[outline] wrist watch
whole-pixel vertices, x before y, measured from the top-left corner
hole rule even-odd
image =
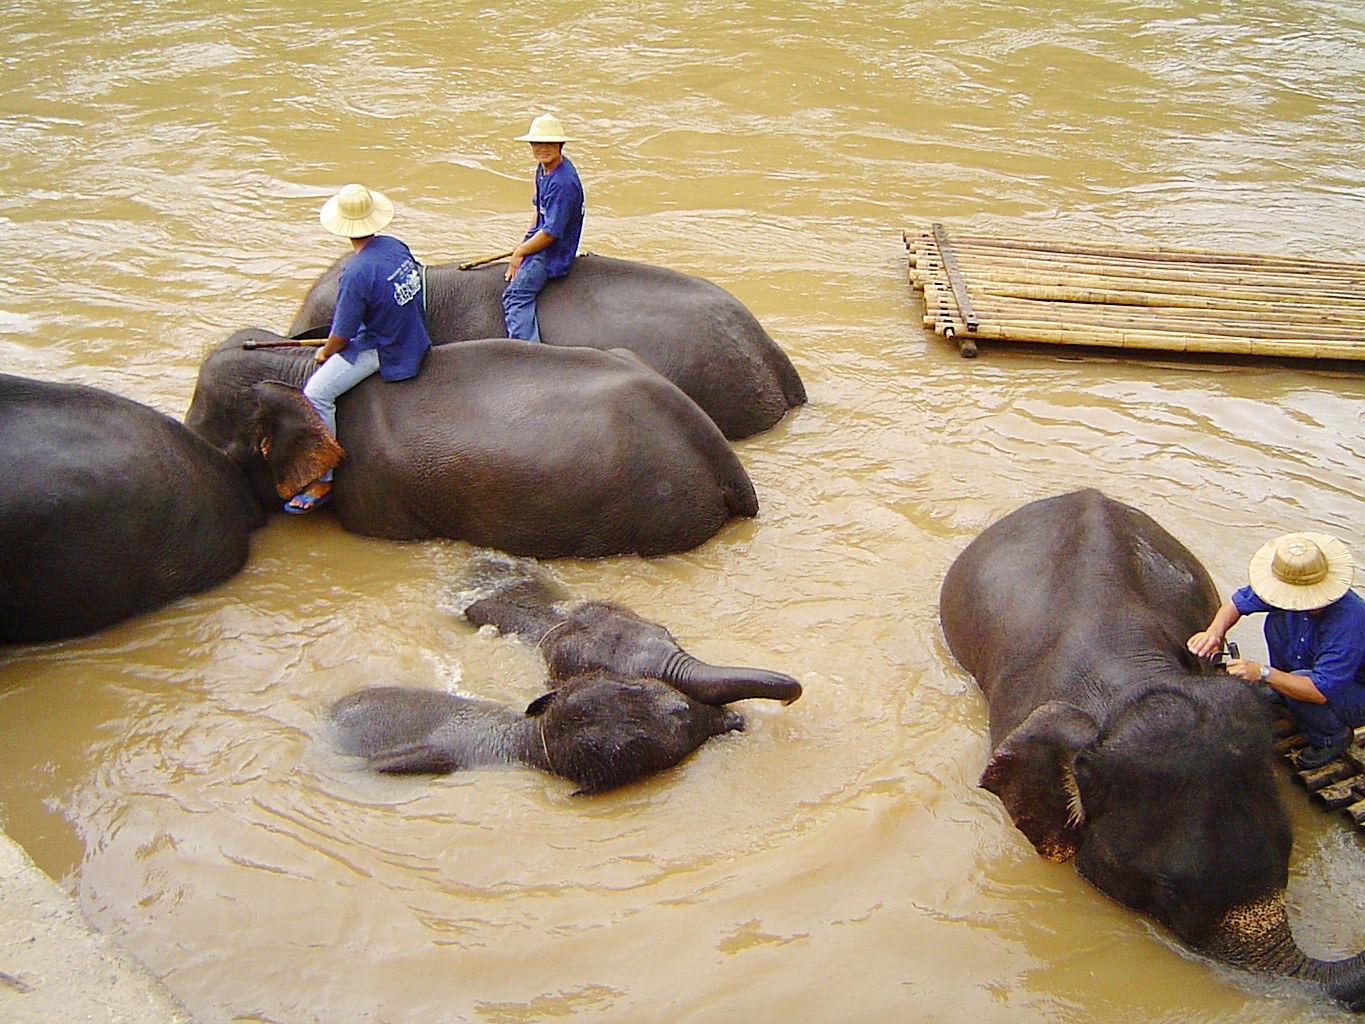
[[[1267,681],[1272,668],[1268,664],[1263,664],[1260,669],[1259,674],[1259,681],[1263,683]]]

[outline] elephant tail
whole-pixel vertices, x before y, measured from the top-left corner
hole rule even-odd
[[[752,482],[741,467],[738,476],[730,478],[722,483],[722,490],[727,508],[733,516],[751,518],[757,515],[759,509],[757,496]]]

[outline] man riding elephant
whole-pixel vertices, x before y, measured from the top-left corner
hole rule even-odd
[[[574,259],[572,273],[548,281],[536,297],[536,323],[545,346],[627,350],[684,391],[714,422],[733,441],[767,430],[807,399],[804,383],[791,361],[749,310],[733,295],[708,280],[666,268],[582,252]],[[426,328],[435,347],[507,334],[501,298],[507,284],[503,266],[487,265],[468,270],[454,263],[425,267]],[[294,337],[325,329],[332,319],[338,281],[351,256],[345,256],[324,272],[310,289],[286,334]]]
[[[430,346],[423,318],[422,274],[407,246],[397,238],[375,233],[392,219],[394,208],[387,196],[357,184],[349,184],[325,203],[318,217],[325,230],[349,239],[356,255],[342,272],[329,336],[314,358],[318,366],[302,389],[334,439],[336,435],[336,399],[377,371],[385,382],[398,382],[415,377]],[[283,509],[292,514],[308,513],[331,498],[332,474],[330,468],[287,501]]]
[[[709,538],[734,516],[751,517],[759,511],[753,483],[718,428],[687,395],[627,353],[549,346],[496,338],[432,348],[418,377],[394,387],[372,377],[359,383],[338,406],[337,423],[346,458],[299,389],[313,365],[312,355],[270,333],[248,328],[225,340],[203,361],[185,425],[238,462],[265,503],[293,494],[335,465],[333,508],[344,529],[398,540],[446,537],[535,557],[600,557],[624,553],[657,554],[687,550]]]
[[[577,253],[585,211],[584,191],[574,164],[562,153],[564,143],[570,141],[557,117],[546,114],[534,119],[527,134],[517,137],[517,141],[529,142],[537,165],[534,176],[533,213],[530,226],[522,240],[511,252],[502,299],[508,338],[541,341],[536,314],[536,298],[549,280],[567,275]]]

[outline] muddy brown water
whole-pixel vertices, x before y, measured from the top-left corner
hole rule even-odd
[[[394,544],[345,535],[327,515],[274,521],[255,535],[250,565],[228,584],[90,638],[0,652],[0,810],[6,828],[205,1022],[803,1021],[1291,1022],[1335,1019],[1339,1012],[1289,986],[1237,977],[1184,954],[1162,933],[1035,855],[976,779],[988,753],[983,702],[942,644],[934,609],[942,571],[978,530],[1025,501],[1089,484],[1147,510],[1203,558],[1223,590],[1240,584],[1247,556],[1271,533],[1305,527],[1336,533],[1361,552],[1362,380],[1355,370],[990,347],[973,363],[921,328],[899,233],[931,223],[1021,236],[1239,249],[1364,261],[1365,25],[1359,6],[1317,0],[1118,2],[569,2],[507,8],[416,0],[400,5],[15,1],[0,14],[7,44],[0,66],[0,363],[7,372],[101,386],[181,416],[202,351],[240,325],[286,327],[308,282],[340,252],[315,222],[322,199],[351,179],[385,189],[399,207],[392,230],[433,263],[501,252],[527,220],[529,159],[514,137],[544,109],[564,117],[590,198],[584,248],[704,275],[740,296],[792,356],[812,399],[772,431],[738,444],[763,510],[686,555],[555,564],[563,583],[665,623],[700,657],[790,671],[807,689],[794,706],[746,705],[749,726],[653,781],[592,800],[530,770],[483,771],[438,780],[375,778],[331,752],[317,713],[358,686],[387,681],[522,702],[541,692],[532,652],[461,625],[450,597],[470,550],[461,543]],[[1365,947],[1365,858],[1359,840],[1285,784],[1297,831],[1289,896],[1302,945],[1331,957]],[[1257,627],[1237,631],[1248,652],[1263,650]]]

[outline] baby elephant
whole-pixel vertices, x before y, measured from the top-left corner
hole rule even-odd
[[[476,766],[522,763],[565,777],[578,785],[577,794],[599,793],[673,766],[714,735],[744,728],[742,716],[724,705],[736,700],[757,697],[792,701],[801,695],[800,683],[788,676],[762,669],[712,667],[686,653],[663,627],[644,621],[626,608],[602,602],[572,603],[528,562],[486,558],[476,562],[482,596],[464,609],[472,624],[490,624],[538,643],[556,687],[532,702],[523,714],[495,703],[434,691],[387,687],[363,690],[342,699],[330,709],[343,752],[366,757],[374,769],[390,773],[442,773]]]
[[[647,621],[621,605],[599,601],[576,602],[560,590],[529,560],[484,555],[473,560],[473,582],[480,595],[463,609],[466,619],[476,625],[492,624],[502,633],[513,633],[539,647],[552,679],[561,683],[586,672],[600,671],[621,679],[649,678],[663,681],[701,703],[718,705],[749,698],[767,698],[790,703],[801,696],[802,686],[791,676],[763,669],[709,665],[685,652],[665,627]]]
[[[701,703],[653,679],[622,681],[599,672],[574,678],[537,699],[522,713],[490,701],[469,699],[439,691],[394,687],[371,688],[349,695],[333,706],[330,713],[340,732],[343,753],[367,757],[372,768],[385,773],[445,773],[479,766],[521,763],[567,778],[578,786],[575,795],[602,792],[675,765],[712,736],[744,728],[741,716],[728,708]]]

